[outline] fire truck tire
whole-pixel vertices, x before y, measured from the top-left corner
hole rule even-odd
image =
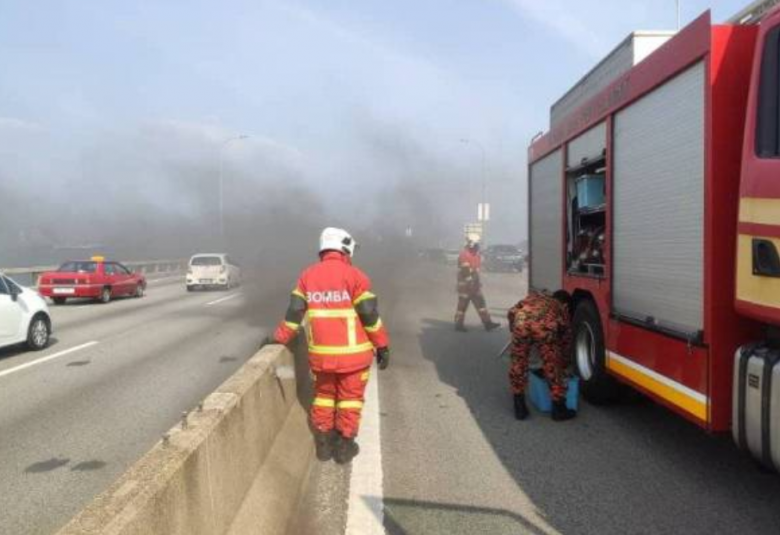
[[[66,300],[66,298],[62,297],[53,297],[52,300],[55,305],[61,305],[65,304]]]
[[[596,305],[591,300],[587,299],[578,303],[575,310],[572,327],[574,340],[573,349],[574,366],[580,379],[581,390],[584,398],[591,403],[598,405],[613,403],[620,399],[620,388],[616,380],[607,374],[604,337],[603,330]]]

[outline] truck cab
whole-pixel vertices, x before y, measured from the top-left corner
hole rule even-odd
[[[742,158],[737,255],[737,279],[736,306],[741,314],[771,325],[780,325],[780,10],[776,9],[760,22],[752,70]]]

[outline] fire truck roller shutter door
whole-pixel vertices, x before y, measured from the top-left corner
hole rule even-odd
[[[617,114],[614,129],[613,227],[614,253],[614,305],[617,312],[637,318],[653,317],[661,324],[689,333],[703,330],[704,166],[705,141],[704,128],[705,66],[701,61]]]
[[[553,291],[560,289],[562,284],[562,209],[561,200],[562,196],[563,172],[562,150],[559,149],[531,166],[530,175],[530,217],[531,249],[530,253],[531,273],[531,287],[535,289],[545,289]]]

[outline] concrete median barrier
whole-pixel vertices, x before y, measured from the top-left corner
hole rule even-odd
[[[297,505],[312,456],[312,443],[306,421],[306,415],[298,400],[294,355],[278,344],[265,347],[175,427],[149,452],[63,528],[58,535],[108,534],[125,535],[200,535],[258,533],[269,534],[286,533],[289,516]]]

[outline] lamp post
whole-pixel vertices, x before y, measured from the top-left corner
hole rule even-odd
[[[247,139],[249,135],[239,135],[227,139],[221,143],[219,154],[219,218],[220,238],[223,245],[225,241],[224,208],[224,153],[227,147],[233,142]]]
[[[481,212],[482,219],[483,241],[486,233],[485,228],[486,230],[488,215],[488,209],[486,201],[487,176],[486,169],[486,152],[484,146],[478,141],[468,138],[460,138],[461,143],[473,145],[480,149],[481,155],[481,169],[482,173],[481,188],[481,194],[480,203],[482,207]]]

